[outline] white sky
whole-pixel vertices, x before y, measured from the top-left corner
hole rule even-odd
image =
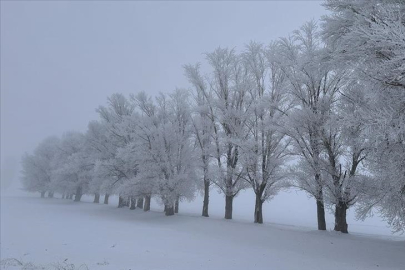
[[[2,183],[18,178],[19,162],[23,152],[31,152],[40,141],[50,135],[59,135],[68,130],[85,131],[89,121],[97,118],[95,108],[105,103],[107,96],[117,92],[127,94],[145,90],[151,93],[168,92],[178,87],[189,87],[181,69],[184,64],[204,61],[203,53],[213,51],[217,46],[242,49],[244,44],[252,40],[266,43],[283,36],[298,28],[306,21],[319,18],[326,13],[320,1],[216,2],[177,2],[77,1],[1,1],[1,159]]]

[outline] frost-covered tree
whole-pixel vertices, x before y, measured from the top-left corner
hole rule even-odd
[[[352,69],[358,69],[357,75],[361,77],[365,80],[371,80],[375,83],[380,83],[380,87],[385,86],[392,91],[396,87],[405,88],[404,66],[405,46],[404,42],[405,30],[404,2],[401,0],[392,0],[388,1],[378,0],[327,0],[324,5],[332,14],[324,18],[323,25],[323,35],[328,45],[336,49],[334,59],[340,62],[340,64]]]
[[[128,167],[126,165],[125,161],[118,157],[118,149],[125,147],[130,141],[130,137],[123,123],[125,118],[132,115],[134,108],[133,104],[129,102],[127,98],[121,94],[114,94],[108,98],[108,106],[100,106],[97,110],[101,119],[101,122],[105,131],[105,136],[107,141],[103,151],[105,151],[102,158],[97,161],[95,167],[95,178],[100,181],[100,190],[103,190],[108,196],[112,193],[116,193],[120,195],[118,190],[120,186],[125,181],[131,178],[134,170],[127,171]],[[119,203],[119,207],[123,207],[127,202],[127,198],[120,196]]]
[[[279,52],[278,62],[282,69],[289,83],[289,92],[295,106],[289,115],[288,127],[286,131],[292,139],[295,154],[299,157],[299,161],[295,168],[295,186],[307,192],[317,200],[318,230],[326,230],[324,192],[325,180],[322,176],[322,162],[321,157],[323,149],[322,132],[327,119],[330,108],[336,97],[341,83],[341,74],[334,71],[332,65],[327,61],[329,52],[320,39],[320,34],[316,23],[312,21],[303,25],[300,30],[295,31],[291,37],[282,39],[278,42]]]
[[[126,155],[126,160],[132,164],[136,165],[138,168],[136,176],[125,183],[121,188],[128,190],[134,197],[144,197],[145,201],[143,205],[144,211],[149,211],[152,195],[158,195],[157,183],[161,173],[156,168],[156,164],[152,155],[155,130],[158,124],[157,115],[157,108],[152,99],[143,92],[136,95],[132,95],[131,99],[136,109],[135,113],[129,118],[126,119],[133,124],[131,135],[132,139],[125,149],[122,150],[121,155]]]
[[[31,192],[40,192],[42,197],[44,197],[47,190],[52,198],[53,190],[51,186],[52,178],[52,173],[54,169],[54,160],[57,153],[59,151],[58,148],[60,142],[59,138],[53,136],[45,139],[38,145],[32,154],[25,154],[22,159],[22,182],[24,189],[25,189]]]
[[[59,145],[58,146],[59,151],[55,157],[55,167],[53,171],[53,180],[51,184],[53,189],[62,193],[75,193],[75,201],[80,201],[83,194],[87,192],[88,188],[88,183],[90,182],[92,175],[93,163],[88,158],[85,146],[85,138],[83,134],[78,132],[67,132],[62,137]]]
[[[248,72],[242,63],[240,56],[236,54],[234,50],[218,48],[213,52],[207,54],[207,59],[212,71],[211,75],[208,80],[212,93],[212,98],[208,100],[210,117],[212,122],[213,140],[215,149],[213,156],[217,165],[217,169],[211,180],[218,186],[225,196],[225,219],[232,219],[233,203],[234,197],[243,189],[247,187],[246,182],[242,180],[246,170],[241,162],[240,149],[242,142],[247,138],[248,134],[246,123],[248,116],[248,110],[249,106],[247,96],[249,90],[252,86],[252,82],[247,74]]]
[[[97,175],[96,165],[100,167],[100,163],[114,157],[114,155],[116,148],[112,145],[108,139],[107,134],[107,125],[99,121],[91,121],[88,125],[87,131],[85,135],[86,143],[87,148],[88,146],[88,152],[89,158],[93,160],[94,165],[93,172],[93,176],[89,184],[89,192],[96,194],[94,202],[97,203],[99,202],[100,194],[103,193],[105,194],[104,201],[105,204],[108,204],[110,189],[104,190],[103,191],[102,184],[104,180]]]
[[[240,153],[246,170],[244,178],[251,186],[256,196],[254,219],[254,223],[263,223],[262,205],[266,201],[275,196],[282,187],[282,181],[286,175],[283,169],[288,153],[289,140],[282,129],[290,103],[288,100],[285,81],[285,76],[280,68],[274,60],[273,54],[277,53],[275,46],[270,45],[267,51],[262,44],[251,42],[246,48],[242,56],[242,61],[248,71],[248,75],[253,79],[254,83],[253,87],[249,88],[247,98],[250,104],[246,124],[249,132],[247,139],[243,141]]]
[[[199,161],[201,166],[203,185],[203,194],[204,198],[203,201],[202,216],[209,217],[209,195],[211,182],[209,174],[210,172],[210,164],[212,153],[212,146],[213,122],[210,116],[210,111],[209,100],[212,100],[212,93],[209,88],[200,71],[200,64],[194,65],[187,65],[184,67],[186,76],[194,88],[194,103],[192,123],[195,143],[199,153]]]
[[[191,114],[187,92],[182,90],[177,90],[169,95],[160,94],[156,99],[155,103],[143,93],[134,96],[134,100],[143,114],[139,120],[134,148],[137,152],[137,161],[139,168],[139,176],[135,180],[155,194],[161,199],[165,207],[165,214],[169,216],[175,214],[175,205],[180,198],[192,199],[194,195],[196,184],[195,177],[195,161],[191,138]]]
[[[338,66],[351,72],[351,79],[360,82],[366,88],[364,101],[360,102],[353,100],[359,107],[360,122],[364,125],[365,136],[370,143],[370,150],[366,162],[368,171],[372,174],[364,181],[360,198],[359,216],[364,217],[375,207],[380,210],[381,214],[393,227],[397,231],[404,230],[405,226],[405,141],[405,23],[405,3],[399,0],[387,1],[371,0],[373,1],[332,0],[325,3],[326,8],[332,13],[324,19],[323,32],[325,42],[334,49],[333,59]]]
[[[334,230],[348,233],[348,226],[346,220],[346,215],[347,209],[356,203],[359,193],[359,187],[362,177],[359,173],[359,168],[368,151],[367,146],[367,140],[364,136],[363,132],[363,125],[357,120],[358,112],[357,107],[352,102],[348,102],[344,96],[341,96],[339,102],[332,106],[328,114],[328,118],[322,130],[322,139],[324,150],[323,165],[325,184],[326,202],[335,207],[335,225]],[[350,91],[354,95],[354,91],[358,91],[359,85],[354,83],[355,90]],[[348,94],[351,87],[348,86],[345,92]],[[358,97],[361,98],[360,91]]]

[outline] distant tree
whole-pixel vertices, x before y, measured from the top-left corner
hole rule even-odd
[[[25,189],[31,192],[40,192],[42,198],[45,197],[45,192],[47,191],[54,192],[51,188],[52,176],[52,172],[54,169],[54,163],[53,161],[58,151],[58,146],[60,142],[57,137],[52,136],[45,139],[36,147],[33,154],[25,154],[22,159],[22,182],[24,189]]]
[[[53,171],[54,178],[52,184],[53,189],[60,192],[75,193],[75,201],[80,201],[83,194],[87,192],[89,183],[91,179],[93,166],[92,162],[88,160],[85,145],[85,138],[82,133],[74,132],[67,132],[62,137],[58,147],[59,149],[58,153],[55,157],[55,168]]]

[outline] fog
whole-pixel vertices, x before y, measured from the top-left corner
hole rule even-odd
[[[108,96],[117,92],[126,94],[144,91],[150,93],[169,92],[178,87],[189,88],[181,67],[186,64],[204,61],[204,53],[209,52],[220,46],[241,49],[251,40],[267,43],[280,37],[286,36],[306,21],[319,18],[326,13],[319,1],[218,2],[181,2],[79,1],[34,1],[1,1],[1,173],[2,189],[18,185],[21,155],[25,152],[31,152],[40,141],[50,135],[59,135],[70,130],[85,131],[90,120],[97,119],[95,108],[105,103]]]

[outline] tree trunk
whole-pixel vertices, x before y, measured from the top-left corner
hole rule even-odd
[[[99,193],[95,193],[95,195],[93,203],[99,203],[100,198],[100,194]]]
[[[45,198],[45,193],[47,192],[43,191],[41,193],[41,198]]]
[[[77,188],[74,201],[77,202],[79,202],[81,200],[82,194],[82,189],[80,185],[78,188],[77,186]]]
[[[147,212],[145,211],[150,211],[151,196],[145,196],[144,211]]]
[[[179,197],[178,197],[175,202],[175,206],[174,211],[176,213],[178,213],[179,209]]]
[[[109,202],[109,194],[106,193],[104,199],[104,204],[108,204]]]
[[[122,196],[119,196],[118,208],[123,208],[125,204],[124,199]]]
[[[130,210],[132,210],[136,209],[136,201],[135,197],[131,197],[130,200]]]
[[[62,193],[62,199],[65,199],[65,193]]]
[[[74,193],[70,194],[69,199],[71,199],[72,201],[74,194],[72,194]]]
[[[262,208],[263,202],[261,198],[262,196],[262,194],[258,194],[260,193],[256,194],[255,210],[254,213],[254,223],[257,223],[261,224],[263,223],[263,219]]]
[[[130,197],[124,197],[124,206],[129,207],[130,207]]]
[[[143,208],[144,201],[143,197],[141,197],[137,199],[137,207],[139,208]]]
[[[203,203],[202,216],[207,217],[209,217],[208,211],[209,205],[209,191],[210,181],[208,180],[204,180],[204,198]]]
[[[318,226],[318,230],[326,230],[326,226],[325,213],[324,204],[322,200],[317,200],[317,216]]]
[[[169,205],[165,205],[165,214],[166,216],[170,216],[174,215],[174,209],[173,204]]]
[[[226,195],[225,200],[226,200],[225,203],[225,219],[232,219],[233,202],[233,200],[234,196],[230,196]]]
[[[341,232],[344,233],[348,233],[348,226],[346,218],[347,214],[347,210],[348,208],[346,204],[345,203],[342,213],[342,222],[343,226]]]
[[[335,209],[335,225],[334,229],[335,231],[339,231],[343,233],[348,233],[348,226],[346,221],[346,217],[347,207],[345,203],[341,201],[339,201]]]
[[[53,198],[54,197],[54,193],[50,191],[48,193],[48,198]]]

